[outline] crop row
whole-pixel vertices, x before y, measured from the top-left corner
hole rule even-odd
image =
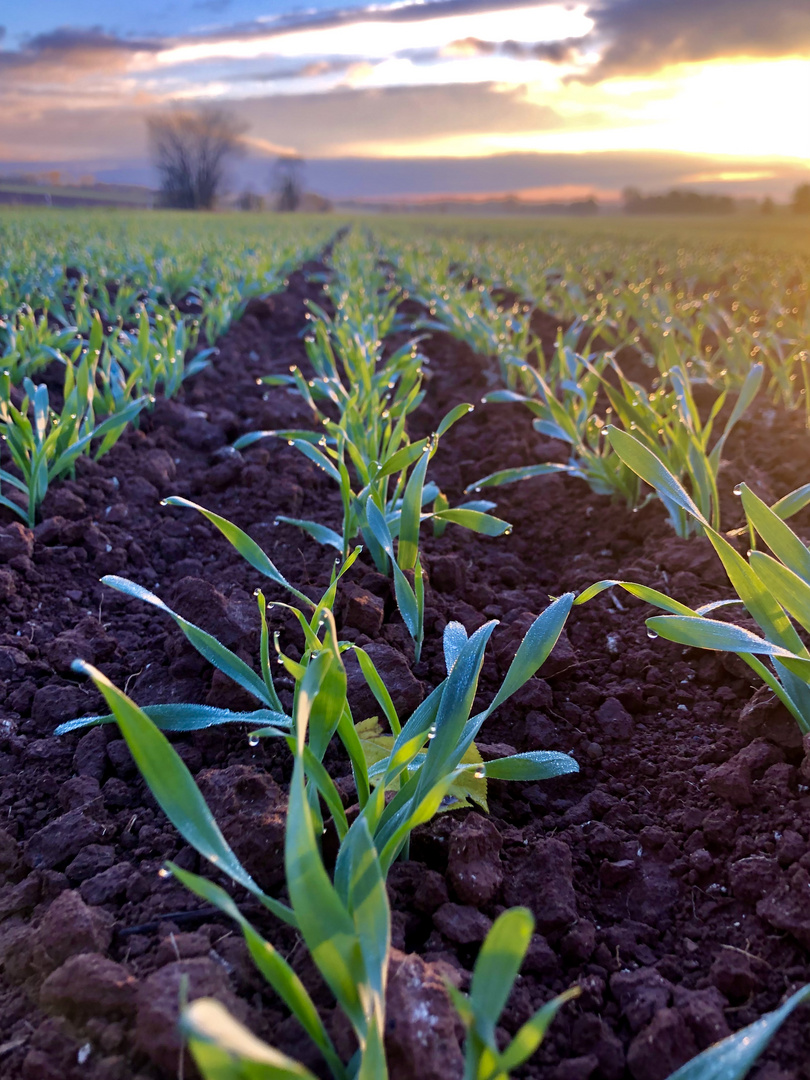
[[[158,391],[168,398],[175,396],[186,378],[201,371],[215,352],[215,343],[254,296],[266,295],[281,287],[286,273],[317,251],[324,240],[317,232],[304,243],[277,235],[260,244],[238,237],[214,247],[199,237],[194,242],[178,228],[174,236],[156,231],[150,237],[134,236],[135,223],[115,222],[101,229],[95,220],[85,243],[61,234],[59,227],[35,233],[22,219],[0,226],[0,390],[0,431],[15,470],[0,468],[0,503],[33,525],[51,481],[73,473],[78,455],[104,456],[144,408],[150,408]]]
[[[623,323],[610,301],[583,338],[584,319],[559,332],[550,358],[531,329],[535,301],[524,286],[511,304],[481,299],[518,281],[487,261],[492,277],[484,292],[446,250],[433,255],[393,239],[380,252],[376,243],[354,232],[333,250],[324,307],[312,306],[306,350],[313,372],[266,379],[301,395],[311,412],[313,429],[249,432],[235,447],[264,438],[285,438],[339,486],[343,515],[340,532],[323,522],[283,518],[338,552],[329,588],[316,602],[283,576],[260,546],[232,522],[181,497],[166,502],[202,514],[256,571],[291,598],[283,604],[256,593],[261,630],[259,671],[135,582],[113,577],[104,583],[165,612],[202,656],[254,697],[258,708],[246,714],[188,703],[139,708],[99,672],[81,663],[112,711],[62,725],[60,731],[116,721],[154,798],[190,846],[279,919],[296,928],[355,1033],[358,1050],[349,1062],[341,1060],[305,988],[291,966],[252,925],[221,886],[170,863],[166,870],[238,924],[258,969],[313,1039],[333,1077],[384,1078],[385,988],[392,930],[384,881],[395,858],[407,858],[411,832],[439,812],[476,803],[486,809],[486,779],[537,781],[578,769],[567,754],[533,752],[483,761],[474,741],[489,716],[539,670],[558,638],[571,608],[616,585],[668,612],[647,620],[651,635],[738,655],[776,692],[804,732],[810,731],[810,655],[795,624],[810,634],[810,551],[785,521],[810,501],[810,487],[800,488],[770,507],[743,484],[739,489],[752,548],[746,560],[720,528],[717,485],[724,442],[762,387],[786,399],[768,356],[717,372],[724,353],[706,357],[703,327],[687,352],[681,339],[661,363],[652,389],[625,378],[615,354],[649,336],[632,315]],[[482,477],[475,489],[560,470],[581,477],[596,491],[622,496],[632,510],[648,498],[660,498],[678,534],[709,536],[737,594],[725,603],[742,604],[763,635],[714,617],[718,605],[696,611],[642,585],[611,580],[554,599],[528,630],[495,696],[484,710],[473,711],[492,621],[469,636],[460,623],[449,622],[442,638],[447,674],[409,718],[400,717],[368,652],[339,638],[332,612],[342,578],[365,548],[380,571],[392,576],[397,604],[418,656],[424,637],[424,576],[420,554],[420,527],[428,523],[439,537],[449,524],[497,537],[512,530],[479,498],[454,506],[427,475],[440,438],[472,408],[464,402],[449,412],[432,436],[411,442],[406,423],[422,402],[424,367],[417,334],[439,327],[493,361],[491,403],[521,401],[533,412],[537,429],[571,446],[570,460]],[[286,902],[263,891],[241,864],[217,826],[196,784],[165,734],[236,722],[249,725],[251,743],[267,737],[285,742],[294,760],[285,837]],[[535,1051],[554,1015],[576,988],[540,1009],[505,1048],[496,1041],[496,1027],[533,931],[529,911],[515,908],[499,917],[480,950],[469,994],[450,991],[467,1032],[465,1080],[506,1077]],[[202,1000],[183,1010],[183,1028],[196,1061],[205,1077],[312,1077],[307,1069],[251,1035],[216,1002]],[[790,1011],[810,994],[806,988],[760,1022],[705,1052],[673,1075],[679,1078],[743,1076]],[[384,736],[351,716],[344,658],[351,649],[391,731]],[[115,355],[96,308],[74,360],[59,349],[66,373],[83,369],[87,395],[105,386],[88,355]],[[47,430],[47,400],[32,385],[28,401],[13,404],[10,376],[5,437]],[[350,821],[324,759],[335,738],[351,760],[359,811]],[[278,605],[294,613],[306,640],[300,660],[285,654],[269,617]],[[715,384],[724,379],[706,420],[691,393],[694,380]],[[286,712],[274,685],[274,664],[294,681],[293,706]],[[319,839],[328,828],[339,840],[333,874],[329,875]],[[405,298],[419,298],[427,314],[413,322],[398,312]],[[728,393],[737,397],[718,440],[711,435]],[[87,444],[98,430],[90,426],[68,445]],[[544,301],[560,284],[547,270]],[[13,459],[25,480],[25,453]],[[153,326],[146,305],[138,320]],[[772,554],[755,549],[758,536]],[[787,403],[802,406],[798,392]]]

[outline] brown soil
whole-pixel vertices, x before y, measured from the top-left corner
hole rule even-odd
[[[151,588],[257,666],[258,634],[253,589],[266,585],[198,515],[158,505],[166,494],[185,494],[245,527],[295,585],[316,592],[327,580],[334,554],[273,519],[279,514],[339,522],[338,493],[315,467],[282,441],[266,440],[238,456],[226,448],[236,435],[254,428],[304,426],[308,418],[300,399],[282,390],[262,391],[254,378],[303,362],[304,299],[319,290],[296,272],[286,292],[252,307],[221,343],[221,354],[177,402],[162,402],[98,464],[81,460],[78,477],[52,490],[33,535],[6,517],[0,532],[0,592],[5,604],[0,640],[0,964],[0,1072],[10,1080],[118,1080],[178,1075],[179,1048],[172,1025],[183,975],[193,996],[216,994],[260,1035],[320,1069],[303,1034],[255,972],[237,933],[159,869],[166,857],[195,870],[200,865],[152,802],[115,727],[55,739],[55,724],[100,708],[99,698],[68,666],[77,655],[93,662],[142,704],[187,700],[247,709],[256,704],[199,658],[168,618],[99,584],[102,574],[121,574]],[[490,784],[490,814],[445,814],[413,837],[411,862],[396,864],[390,876],[395,946],[422,959],[395,956],[389,1041],[395,1080],[459,1076],[458,1032],[446,1008],[439,975],[464,985],[488,923],[507,905],[528,904],[539,929],[502,1023],[512,1033],[541,1002],[578,981],[585,992],[561,1013],[539,1053],[518,1075],[546,1080],[661,1080],[694,1053],[777,1005],[789,989],[810,980],[810,773],[793,726],[756,691],[750,671],[734,658],[690,651],[646,636],[644,606],[622,595],[621,609],[606,596],[575,612],[556,656],[483,728],[481,746],[565,750],[580,762],[580,775],[534,785]],[[501,620],[482,673],[481,700],[490,698],[527,627],[552,596],[608,576],[640,580],[696,605],[727,595],[728,586],[707,542],[675,540],[656,505],[634,516],[571,479],[543,478],[498,491],[498,513],[515,524],[514,534],[492,541],[454,530],[423,540],[428,576],[425,653],[417,666],[386,581],[363,559],[353,569],[338,613],[343,637],[367,645],[405,712],[444,676],[440,631],[453,618],[472,630],[491,617]],[[279,890],[288,754],[269,740],[252,749],[242,732],[220,728],[174,740],[236,851],[265,887]],[[469,483],[495,469],[563,458],[562,447],[535,434],[525,409],[482,407],[444,438],[432,474],[455,502]],[[761,407],[732,437],[724,482],[727,528],[738,521],[732,485],[745,477],[776,497],[805,480],[802,420]],[[437,334],[425,346],[431,360],[427,396],[413,433],[428,433],[448,407],[486,393],[483,362],[447,336]],[[762,1080],[810,1077],[806,1015],[787,1023],[760,1066]],[[294,962],[325,1012],[342,1050],[351,1053],[346,1032],[292,934],[246,904],[257,925]],[[427,1053],[410,1039],[409,985],[430,1001],[437,1021]],[[354,672],[350,692],[357,717],[375,709]],[[327,762],[350,799],[349,766],[336,748]],[[275,616],[288,652],[303,646],[293,621]]]

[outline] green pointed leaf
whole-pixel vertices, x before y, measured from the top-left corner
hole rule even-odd
[[[256,542],[241,529],[226,519],[185,498],[177,496],[171,496],[164,500],[167,505],[184,507],[195,510],[208,519],[225,537],[244,559],[260,573],[295,595],[301,600],[302,596],[286,579]],[[303,597],[307,604],[311,604],[307,597]]]
[[[209,904],[216,907],[239,925],[254,963],[261,974],[290,1010],[321,1051],[336,1078],[345,1077],[345,1071],[315,1007],[305,987],[292,968],[278,951],[256,931],[252,925],[243,915],[233,900],[225,890],[207,879],[183,869],[170,862],[166,865],[171,873],[191,891]]]
[[[361,819],[358,826],[347,840],[350,866],[348,896],[348,907],[351,912],[364,960],[366,973],[371,988],[378,997],[379,1008],[383,1009],[390,946],[391,918],[385,883],[377,853],[365,819]]]
[[[448,412],[443,418],[438,426],[436,434],[440,437],[444,435],[456,422],[473,411],[474,411],[474,405],[467,403],[461,403]]]
[[[181,1018],[181,1030],[186,1039],[195,1062],[205,1080],[316,1080],[315,1075],[299,1063],[256,1037],[240,1022],[236,1020],[220,1002],[212,998],[198,998],[184,1009]]]
[[[248,712],[233,711],[220,707],[187,703],[147,706],[141,708],[159,730],[175,732],[203,730],[210,727],[228,723],[242,723],[247,725],[272,724],[289,727],[291,718],[282,713],[267,709],[261,709]],[[54,735],[61,735],[90,726],[115,722],[116,717],[112,714],[87,716],[62,723],[54,731]]]
[[[394,735],[400,734],[401,726],[398,715],[389,692],[378,672],[371,658],[365,650],[358,646],[354,646],[354,651],[364,677],[376,700],[382,709],[389,723],[391,731]]]
[[[76,660],[73,669],[91,678],[113,712],[138,769],[160,807],[184,839],[202,856],[259,899],[274,914],[294,926],[295,920],[291,911],[284,905],[266,895],[244,868],[222,834],[186,765],[168,741],[143,712],[99,671],[87,663]]]
[[[420,771],[416,799],[423,798],[444,775],[458,764],[453,758],[459,746],[461,735],[468,720],[476,692],[485,649],[497,622],[490,621],[476,631],[461,650],[446,681],[436,717],[434,737],[430,741],[425,763]]]
[[[780,519],[785,520],[789,518],[797,513],[810,503],[810,484],[805,484],[777,501],[771,508],[772,512],[776,514]]]
[[[153,605],[171,616],[195,649],[221,671],[265,704],[272,708],[274,702],[263,680],[243,661],[234,653],[219,643],[217,639],[173,611],[159,597],[133,582],[114,575],[107,575],[101,579],[102,583],[111,587],[125,594]]]
[[[301,529],[322,545],[332,547],[342,553],[344,545],[343,537],[334,530],[311,520],[292,518],[284,516],[278,516],[275,520],[279,523],[292,525]]]
[[[669,1080],[743,1080],[789,1015],[802,1003],[810,1001],[810,986],[806,986],[791,996],[782,1006],[732,1035],[710,1047],[670,1075]]]
[[[470,509],[452,508],[445,510],[441,510],[433,514],[434,520],[455,524],[480,534],[491,536],[499,536],[511,532],[512,528],[510,523],[486,513]]]
[[[563,473],[569,473],[573,470],[570,465],[554,463],[545,463],[531,466],[505,469],[489,474],[466,487],[464,492],[475,492],[485,487],[498,486],[540,476]]]
[[[496,1025],[509,997],[529,945],[534,928],[534,919],[528,908],[516,907],[504,912],[495,920],[482,945],[473,972],[469,994],[469,999],[479,1033],[487,1042],[494,1041]]]
[[[413,569],[418,556],[419,532],[421,521],[422,492],[426,472],[430,457],[430,447],[427,446],[421,458],[412,471],[404,492],[400,520],[397,562],[401,570]]]
[[[534,1053],[542,1042],[554,1018],[565,1003],[577,997],[581,992],[579,987],[574,987],[555,998],[539,1009],[519,1030],[507,1048],[500,1056],[498,1063],[499,1073],[508,1075],[510,1071],[518,1067]]]
[[[750,563],[759,578],[781,606],[800,623],[805,630],[810,632],[810,584],[792,570],[767,554],[757,551],[752,551],[749,556]]]
[[[810,551],[783,520],[750,490],[744,483],[739,489],[747,519],[778,559],[804,582],[810,584]]]
[[[540,668],[550,654],[560,635],[574,601],[574,593],[567,593],[557,599],[539,615],[525,635],[511,664],[502,685],[487,712],[489,714],[525,684]]]
[[[613,579],[605,579],[590,586],[576,597],[573,604],[578,605],[584,604],[611,587],[619,587],[632,595],[666,611],[687,616],[694,616],[696,611],[660,592],[649,587],[630,582]]]
[[[680,483],[657,457],[637,439],[628,433],[609,424],[605,429],[611,446],[623,463],[663,497],[693,517],[705,527],[708,523],[698,508]]]
[[[489,761],[476,767],[489,779],[495,779],[515,781],[532,781],[543,780],[567,774],[577,773],[579,769],[577,762],[567,754],[548,751],[531,751]]]
[[[387,476],[399,473],[408,468],[421,457],[428,443],[428,439],[426,438],[417,442],[404,446],[385,460],[381,465],[375,479],[381,479]]]
[[[324,867],[316,840],[312,814],[305,790],[303,752],[311,708],[331,663],[330,654],[324,652],[311,660],[298,689],[295,718],[298,746],[290,789],[285,846],[285,865],[288,890],[297,922],[314,961],[344,1012],[357,1029],[362,1030],[365,1023],[360,991],[365,982],[362,955],[352,919],[342,903]]]
[[[652,617],[645,622],[648,628],[663,638],[689,646],[721,651],[766,655],[778,659],[789,670],[805,679],[810,679],[810,659],[802,658],[789,651],[771,643],[744,629],[735,625],[699,617],[670,615]]]
[[[468,636],[466,630],[462,624],[454,620],[446,624],[443,636],[443,647],[447,674],[449,675],[457,659],[468,640]]]

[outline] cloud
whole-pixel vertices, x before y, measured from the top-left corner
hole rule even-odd
[[[520,60],[538,59],[557,64],[574,63],[595,52],[599,58],[585,70],[568,78],[591,85],[616,76],[649,74],[674,64],[728,58],[769,58],[804,55],[810,50],[810,2],[804,0],[633,0],[598,0],[587,7],[587,13],[596,25],[584,36],[532,44],[514,41],[496,42],[470,36],[452,43],[444,52],[449,56],[487,56],[500,51]]]
[[[596,22],[594,30],[582,40],[583,48],[595,47],[600,50],[600,58],[587,74],[577,77],[590,84],[615,76],[651,73],[672,64],[735,57],[780,57],[806,54],[810,47],[810,4],[805,0],[603,0],[588,10]]]
[[[352,59],[340,58],[324,58],[290,65],[279,64],[274,67],[244,71],[237,70],[229,72],[223,76],[224,81],[235,84],[250,83],[268,84],[290,80],[312,79],[332,74],[338,74],[349,70],[356,61]]]
[[[556,197],[558,189],[567,185],[585,185],[606,195],[610,190],[617,195],[623,187],[633,185],[646,190],[666,190],[688,183],[690,177],[701,175],[701,190],[730,192],[730,183],[722,178],[731,166],[711,156],[668,153],[609,152],[594,154],[506,154],[474,159],[435,158],[426,159],[412,158],[394,160],[359,158],[340,158],[307,162],[307,185],[334,198],[434,195],[438,193],[467,194],[531,190],[535,198]],[[736,162],[731,167],[750,178],[734,184],[735,193],[759,196],[766,192],[785,199],[807,173],[800,166],[774,163],[769,178],[753,179],[762,170],[760,161]]]
[[[309,158],[305,161],[305,182],[309,188],[333,198],[366,198],[378,201],[399,196],[476,195],[487,193],[523,192],[537,199],[579,197],[573,192],[565,196],[560,190],[573,186],[596,192],[601,201],[619,193],[624,186],[637,186],[646,191],[663,191],[689,184],[699,184],[700,190],[760,197],[766,193],[786,201],[797,185],[806,181],[806,168],[776,162],[767,171],[770,176],[754,179],[765,171],[759,161],[724,163],[709,155],[608,152],[588,155],[570,154],[513,153],[474,159],[412,157],[394,160],[361,157]],[[145,156],[132,156],[134,148],[120,140],[78,162],[60,142],[50,154],[36,158],[37,170],[57,170],[67,174],[93,172],[100,181],[155,183]],[[271,180],[267,159],[248,158],[237,164],[232,184],[237,191],[248,185],[255,190],[266,190]],[[9,157],[2,169],[9,172],[31,172],[32,160]],[[732,185],[725,178],[731,169],[742,177]],[[104,133],[115,139],[113,130]]]
[[[137,40],[122,38],[106,32],[99,26],[86,29],[63,26],[47,32],[36,35],[28,40],[23,54],[91,52],[121,52],[129,53],[141,51],[156,51],[161,47],[159,42],[152,40]]]
[[[377,21],[398,23],[419,22],[451,17],[495,13],[520,6],[520,0],[407,0],[399,3],[337,8],[323,12],[308,10],[263,18],[219,28],[209,34],[185,37],[185,41],[213,41],[240,37],[263,36],[303,29],[328,29],[356,23]],[[559,0],[535,0],[531,7],[559,7]],[[219,3],[221,0],[202,0],[209,3]]]
[[[256,96],[221,104],[248,126],[251,146],[264,157],[280,148],[291,148],[308,157],[341,155],[362,145],[372,155],[376,144],[395,138],[414,145],[440,142],[489,131],[518,134],[524,130],[559,130],[565,122],[553,108],[527,100],[521,87],[501,88],[488,84],[474,84],[460,88],[452,85],[382,88],[342,88],[327,94],[308,93],[269,97]],[[145,117],[156,110],[156,102],[146,101],[139,107],[122,96],[113,109],[89,96],[81,108],[64,109],[52,102],[47,106],[38,98],[20,103],[4,117],[4,137],[20,159],[43,160],[60,152],[71,153],[78,159],[107,155],[129,157],[136,146],[145,152]]]
[[[50,79],[60,76],[73,81],[81,74],[90,71],[110,72],[124,70],[136,54],[148,53],[157,54],[163,46],[162,42],[152,39],[122,38],[106,32],[98,26],[85,29],[64,26],[29,38],[20,49],[0,52],[0,71],[32,80],[37,78]]]
[[[394,136],[403,142],[436,140],[484,131],[513,132],[556,129],[565,123],[554,109],[525,99],[522,88],[499,89],[490,84],[472,84],[465,86],[421,86],[374,89],[337,89],[328,94],[305,94],[273,99],[256,98],[239,101],[238,115],[250,124],[252,132],[275,143],[294,146],[305,155],[340,154],[344,147],[366,144],[372,154],[375,142],[388,141]]]
[[[554,40],[588,32],[594,23],[585,14],[585,4],[569,8],[556,0],[532,4],[524,0],[447,0],[432,3],[354,9],[350,14],[340,12],[299,21],[282,20],[220,30],[213,34],[176,39],[157,55],[159,65],[179,67],[214,61],[249,61],[265,56],[301,57],[308,56],[359,56],[380,59],[397,55],[406,49],[441,48],[454,40],[467,36],[496,41],[516,38],[529,42]]]

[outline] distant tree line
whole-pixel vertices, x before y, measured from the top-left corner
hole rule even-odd
[[[673,189],[666,193],[644,195],[638,188],[628,187],[622,193],[625,213],[636,214],[727,214],[735,211],[735,201],[731,196],[711,194],[703,194],[692,191]]]
[[[726,214],[734,212],[737,208],[736,200],[729,195],[704,194],[687,190],[673,189],[666,193],[644,194],[636,187],[626,187],[622,193],[624,212],[634,214]],[[790,204],[792,211],[799,214],[810,214],[810,183],[804,183],[795,189]],[[764,215],[773,214],[777,209],[772,197],[765,197],[760,205],[760,210]]]

